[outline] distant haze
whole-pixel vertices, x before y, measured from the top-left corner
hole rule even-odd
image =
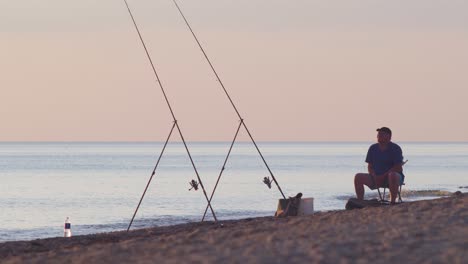
[[[371,0],[354,1],[274,0],[179,0],[180,5],[255,138],[266,141],[375,141],[376,128],[384,125],[393,129],[395,141],[468,141],[468,1],[404,0],[389,1]],[[20,1],[0,1],[0,141],[164,141],[173,121],[153,74],[123,1],[107,0],[24,0]],[[128,0],[147,45],[185,137],[190,141],[227,141],[232,139],[238,124],[237,116],[171,0]],[[244,132],[240,140],[247,139]]]

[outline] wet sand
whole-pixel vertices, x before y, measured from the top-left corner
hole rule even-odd
[[[411,263],[468,263],[468,193],[445,198],[404,203],[394,206],[378,207],[347,211],[320,212],[310,216],[281,218],[266,217],[228,221],[223,221],[223,227],[218,227],[212,222],[196,223],[136,230],[129,232],[117,232],[80,236],[69,238],[53,238],[19,242],[8,242],[0,244],[0,263],[209,263]]]

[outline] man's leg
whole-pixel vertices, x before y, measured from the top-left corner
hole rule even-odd
[[[369,186],[369,187],[373,186],[373,183],[370,177],[370,174],[366,173],[359,173],[355,175],[354,182],[356,195],[358,200],[363,200],[364,196],[364,185]]]
[[[399,173],[395,172],[390,172],[388,175],[388,182],[390,193],[391,199],[391,203],[394,204],[398,194],[398,190],[400,183],[401,179],[401,175]]]

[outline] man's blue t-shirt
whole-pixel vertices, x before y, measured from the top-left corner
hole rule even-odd
[[[401,148],[397,144],[390,142],[387,148],[382,151],[379,147],[378,143],[371,145],[367,153],[366,162],[371,164],[376,174],[377,175],[381,175],[389,171],[394,165],[403,163],[403,157]]]

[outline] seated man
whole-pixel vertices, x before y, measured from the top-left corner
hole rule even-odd
[[[368,164],[368,173],[359,173],[355,175],[354,182],[357,199],[363,200],[364,196],[364,185],[368,186],[371,189],[375,189],[381,187],[389,187],[391,198],[391,204],[395,204],[398,192],[398,188],[403,182],[404,177],[403,172],[403,157],[401,148],[396,144],[391,141],[392,132],[388,127],[383,127],[378,129],[377,139],[378,143],[371,145],[367,154],[366,161]]]

